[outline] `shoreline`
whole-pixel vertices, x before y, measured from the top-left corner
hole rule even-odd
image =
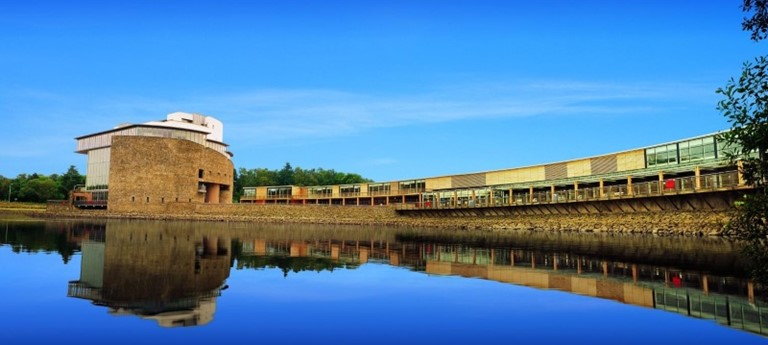
[[[205,212],[163,213],[120,213],[98,210],[49,209],[41,212],[19,212],[28,218],[120,219],[194,221],[261,223],[387,226],[411,228],[425,228],[488,232],[539,231],[550,232],[598,233],[616,233],[697,236],[724,236],[725,226],[733,215],[733,211],[706,211],[646,212],[615,214],[538,215],[470,217],[410,217],[397,215],[393,207],[313,206],[267,205],[245,206],[234,204],[226,211],[222,210],[201,208]],[[8,212],[4,209],[0,214]]]

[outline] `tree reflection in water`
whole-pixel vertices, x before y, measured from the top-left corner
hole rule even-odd
[[[286,277],[291,273],[355,269],[367,263],[387,264],[433,275],[452,275],[479,278],[545,289],[554,289],[713,320],[732,327],[764,334],[764,304],[754,298],[764,293],[764,289],[749,277],[748,262],[740,253],[740,244],[720,238],[696,238],[531,232],[483,233],[368,227],[348,227],[170,222],[133,222],[112,221],[97,223],[67,223],[47,222],[45,226],[34,230],[12,225],[4,242],[20,250],[58,252],[64,257],[79,249],[82,253],[80,278],[69,283],[69,296],[91,300],[94,304],[106,306],[115,315],[127,314],[155,320],[162,326],[185,326],[208,324],[213,318],[217,300],[232,269],[278,269]],[[766,269],[768,261],[766,251],[754,250],[753,267]]]

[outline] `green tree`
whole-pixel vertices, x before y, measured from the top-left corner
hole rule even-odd
[[[85,181],[85,176],[81,175],[74,165],[71,165],[65,174],[59,176],[56,180],[58,184],[60,194],[66,197],[69,197],[69,192],[73,190],[75,186],[80,185],[84,185]]]
[[[24,199],[26,196],[21,195],[21,191],[25,189],[28,182],[32,177],[36,178],[37,174],[28,175],[23,173],[16,176],[18,177],[11,180],[10,195],[11,201],[29,201]]]
[[[271,171],[267,169],[263,168],[255,169],[255,173],[256,183],[257,186],[269,186],[278,185],[277,171],[273,170]]]
[[[746,241],[744,251],[752,261],[751,273],[754,279],[764,287],[768,281],[768,217],[768,194],[766,190],[766,179],[768,175],[768,164],[766,160],[768,152],[768,58],[764,56],[743,64],[741,77],[729,80],[726,86],[716,91],[724,97],[717,105],[718,110],[726,117],[731,125],[730,131],[720,136],[727,143],[730,153],[731,159],[741,161],[741,171],[746,183],[755,187],[754,192],[746,195],[743,203],[738,209],[737,213],[728,225],[728,234]],[[768,37],[768,0],[744,0],[742,8],[748,15],[741,24],[743,29],[751,32],[751,39],[758,42]]]
[[[234,175],[235,200],[239,200],[243,187],[286,185],[306,186],[321,185],[347,184],[372,182],[372,180],[364,178],[360,174],[338,172],[332,169],[327,170],[322,168],[312,169],[303,169],[300,167],[292,167],[290,163],[286,163],[284,167],[280,170],[271,170],[263,168],[250,169],[240,168]]]
[[[238,202],[242,194],[242,190],[243,186],[239,176],[238,171],[237,169],[233,169],[233,186],[232,201],[234,202]]]
[[[757,42],[768,37],[768,1],[764,0],[744,0],[742,7],[743,11],[751,15],[751,17],[746,17],[742,23],[743,30],[747,31],[751,31],[751,39]]]
[[[294,185],[294,170],[290,164],[287,161],[283,168],[277,174],[277,185]]]
[[[760,57],[753,62],[744,63],[742,74],[738,79],[731,79],[726,86],[715,91],[725,97],[717,104],[717,109],[726,117],[731,124],[731,129],[720,136],[728,145],[730,155],[732,159],[741,161],[742,165],[741,171],[746,182],[764,191],[765,183],[768,176],[768,163],[766,159],[766,150],[768,150],[768,91],[768,58]]]
[[[8,188],[11,186],[12,180],[0,175],[0,202],[9,200],[9,193],[13,191]]]
[[[52,199],[62,199],[63,197],[59,192],[59,187],[55,180],[47,176],[33,174],[30,179],[27,180],[19,190],[18,195],[19,201],[36,202],[45,202]]]

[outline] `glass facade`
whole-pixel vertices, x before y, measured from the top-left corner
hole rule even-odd
[[[421,179],[423,180],[401,181],[399,184],[399,190],[401,194],[409,194],[420,193],[425,191],[425,180]]]
[[[661,145],[651,148],[645,150],[646,158],[646,168],[661,167],[678,164],[696,163],[702,161],[726,157],[725,152],[729,150],[723,142],[715,140],[715,135],[710,136],[687,140],[672,144]]]
[[[86,175],[86,189],[90,190],[107,189],[108,184],[111,147],[107,147],[105,148],[96,149],[88,151],[88,161]]]
[[[207,141],[206,144],[207,147],[212,149],[218,152],[228,156],[227,150],[227,146],[224,144],[216,142],[211,141]]]
[[[308,188],[308,191],[309,197],[314,198],[322,198],[331,197],[332,195],[332,187],[328,186],[322,186],[320,187],[312,187]]]
[[[669,144],[667,145],[657,146],[657,147],[646,149],[647,166],[649,167],[670,165],[671,164],[678,164],[678,155],[677,144]]]
[[[727,158],[731,155],[737,155],[742,151],[742,146],[737,143],[730,144],[725,142],[721,140],[717,140],[717,157]],[[760,153],[756,150],[747,155],[747,157],[758,158]]]
[[[388,183],[380,183],[376,184],[370,184],[368,187],[368,191],[370,196],[387,195],[389,195],[390,191],[390,184]]]
[[[350,196],[359,196],[360,194],[360,186],[358,185],[348,185],[344,186],[340,186],[340,192],[341,196],[345,197]]]
[[[95,135],[79,139],[77,143],[77,150],[78,152],[96,149],[111,146],[112,136],[119,135],[136,136],[138,127],[133,127],[125,129],[98,135]]]
[[[679,153],[680,163],[683,163],[699,161],[705,159],[712,159],[716,158],[715,141],[713,137],[705,137],[707,138],[702,138],[690,140],[679,143]]]
[[[283,186],[279,187],[271,187],[267,188],[267,198],[273,199],[280,198],[290,198],[292,195],[292,187],[290,186]]]

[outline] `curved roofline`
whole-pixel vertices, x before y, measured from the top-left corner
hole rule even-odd
[[[156,128],[169,129],[169,128],[176,129],[205,134],[208,134],[208,132],[202,130],[198,130],[189,128],[183,128],[164,126],[145,124],[133,124],[125,126],[111,129],[86,135],[75,137],[76,140],[78,140],[89,137],[105,134],[112,132],[138,127]],[[221,143],[225,145],[227,144]]]
[[[218,141],[209,139],[206,139],[207,142],[211,142],[223,145],[228,147],[230,145],[223,142]]]

